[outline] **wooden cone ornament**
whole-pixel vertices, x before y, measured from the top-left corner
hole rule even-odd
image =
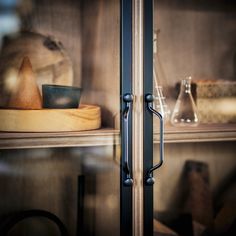
[[[19,72],[16,87],[14,91],[11,95],[9,100],[8,107],[18,109],[42,109],[42,100],[40,92],[38,87],[37,84],[35,76],[33,72],[31,63],[28,57],[24,57]]]

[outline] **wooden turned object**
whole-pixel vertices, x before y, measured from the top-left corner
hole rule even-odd
[[[22,109],[41,109],[42,107],[42,100],[39,89],[37,85],[36,79],[32,69],[32,66],[28,57],[25,57],[22,62],[19,72],[18,78],[16,82],[16,85],[13,92],[12,93],[9,100],[8,105],[9,108]]]

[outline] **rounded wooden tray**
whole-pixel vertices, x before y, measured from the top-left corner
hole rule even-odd
[[[50,132],[73,131],[80,131],[91,130],[100,128],[101,124],[101,111],[100,107],[92,105],[87,105],[81,104],[78,109],[53,109],[31,110],[2,109],[0,111],[0,131],[15,132]]]

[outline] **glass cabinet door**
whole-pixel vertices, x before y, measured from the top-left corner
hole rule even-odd
[[[0,152],[1,158],[1,174],[0,178],[1,184],[1,234],[7,233],[11,235],[102,235],[112,233],[116,235],[120,235],[120,193],[119,178],[120,174],[119,167],[119,155],[114,153],[113,145],[108,146],[88,147],[54,148],[20,149],[21,150],[3,150]]]
[[[235,235],[235,222],[230,215],[223,215],[224,209],[233,209],[234,205],[231,200],[235,197],[234,185],[236,180],[231,177],[235,170],[235,94],[231,92],[235,86],[235,40],[236,6],[234,1],[201,1],[170,1],[157,0],[153,1],[144,1],[144,101],[146,107],[144,113],[144,235]],[[226,226],[219,218],[231,223]],[[164,137],[165,146],[161,143]],[[164,129],[164,135],[161,134]]]
[[[60,0],[26,1],[0,1],[0,35],[1,39],[0,64],[0,121],[0,200],[0,235],[61,235],[127,235],[132,236],[132,129],[131,125],[132,113],[132,0],[126,0],[88,0]]]

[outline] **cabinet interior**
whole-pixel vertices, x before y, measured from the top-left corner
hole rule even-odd
[[[74,73],[73,85],[83,87],[81,103],[100,105],[102,109],[102,127],[112,129],[69,134],[1,134],[1,147],[10,148],[30,148],[49,147],[82,146],[76,149],[70,147],[64,151],[55,149],[51,153],[50,149],[32,149],[34,154],[28,150],[20,150],[2,151],[0,155],[4,172],[0,179],[2,200],[0,207],[3,213],[20,208],[22,204],[26,207],[41,206],[58,213],[70,228],[72,236],[76,231],[76,213],[74,209],[78,207],[76,200],[77,188],[77,176],[89,156],[94,163],[98,153],[105,156],[101,161],[110,170],[102,174],[98,164],[97,174],[89,176],[91,183],[96,184],[97,189],[88,189],[87,207],[94,207],[97,211],[88,211],[88,220],[87,231],[92,224],[91,232],[86,235],[92,235],[97,229],[103,236],[107,225],[112,225],[106,235],[119,235],[118,220],[119,222],[119,194],[114,194],[119,191],[119,150],[114,150],[114,146],[119,144],[119,132],[113,129],[119,130],[120,106],[120,0],[105,1],[89,0],[36,0],[30,14],[24,16],[22,25],[23,29],[35,31],[44,35],[52,35],[62,42],[72,61]],[[164,88],[164,94],[172,110],[177,96],[175,85],[182,77],[190,75],[200,78],[207,77],[235,80],[236,72],[236,58],[235,3],[226,1],[194,0],[188,1],[154,0],[154,29],[160,29],[158,40],[158,50],[161,69],[158,81]],[[230,126],[224,124],[219,127],[215,126],[212,130],[210,125],[189,134],[187,129],[182,131],[167,127],[167,133],[168,143],[165,147],[165,165],[154,174],[157,180],[154,190],[154,212],[167,211],[177,211],[182,207],[177,201],[183,190],[181,175],[186,160],[204,161],[209,165],[211,188],[214,197],[221,194],[220,189],[221,185],[235,169],[235,149],[236,131],[234,123]],[[158,161],[158,130],[155,130],[154,145],[154,163]],[[94,190],[98,196],[93,206],[89,205],[93,199]],[[28,178],[33,172],[30,168],[35,168],[37,176]],[[53,186],[57,194],[52,193],[52,189],[48,189],[45,184]],[[15,191],[20,192],[20,197],[14,196]],[[42,158],[46,151],[48,160]],[[107,207],[105,214],[103,204]],[[49,182],[45,178],[51,176]],[[31,194],[33,199],[27,200]],[[8,204],[15,201],[15,205]],[[67,194],[69,190],[73,195]],[[12,199],[7,199],[10,194]],[[101,212],[103,217],[98,217]],[[98,219],[95,223],[94,216]]]
[[[108,1],[96,1],[92,0],[88,1],[81,0],[81,1],[72,0],[68,1],[59,0],[41,1],[32,1],[31,10],[21,18],[21,27],[22,31],[38,33],[46,37],[48,36],[63,44],[65,51],[72,63],[73,77],[73,86],[83,87],[81,103],[88,104],[92,104],[100,106],[102,110],[102,127],[119,128],[119,113],[120,61],[120,8],[118,0]],[[41,55],[39,50],[35,49],[35,51],[41,59],[47,61],[48,58]],[[63,68],[57,72],[59,77],[63,71]],[[27,49],[27,44],[23,46]],[[23,45],[17,45],[19,48]]]
[[[187,76],[192,76],[198,79],[208,78],[213,79],[220,79],[235,80],[236,73],[235,64],[235,45],[236,33],[234,29],[235,23],[235,3],[229,0],[228,4],[223,1],[215,1],[213,5],[211,1],[190,1],[186,2],[176,1],[175,2],[169,1],[156,0],[154,3],[154,29],[159,30],[157,42],[157,51],[161,65],[161,69],[159,79],[161,84],[166,90],[168,96],[175,99],[176,92],[173,91],[177,82]]]
[[[32,9],[22,19],[22,30],[36,32],[46,36],[53,36],[61,42],[72,62],[74,75],[73,86],[83,87],[81,103],[101,106],[102,116],[102,129],[93,131],[52,133],[1,133],[2,149],[12,149],[0,151],[1,184],[0,193],[1,191],[0,217],[4,218],[8,213],[28,209],[44,209],[57,215],[66,226],[69,231],[69,235],[93,235],[97,233],[101,235],[119,235],[119,211],[120,207],[119,198],[119,153],[113,146],[119,143],[118,131],[120,119],[120,39],[120,0],[109,1],[83,0],[78,1],[74,0],[37,0],[32,2]],[[23,235],[27,230],[35,235],[57,235],[49,222],[43,222],[36,219],[22,224],[15,229],[12,235]],[[86,189],[81,188],[79,177],[85,178]],[[73,148],[66,148],[69,144]],[[44,226],[47,230],[43,231]]]
[[[158,66],[159,70],[158,83],[162,86],[169,106],[173,109],[178,95],[176,88],[176,84],[183,78],[190,75],[198,79],[206,78],[215,79],[222,79],[235,81],[236,77],[235,51],[236,33],[235,28],[236,16],[235,12],[236,6],[233,1],[215,1],[214,4],[210,1],[168,1],[156,0],[154,3],[154,29],[159,30],[157,42],[157,50],[159,62]],[[157,182],[154,188],[154,216],[159,220],[167,224],[171,221],[170,215],[174,216],[187,213],[184,207],[189,196],[188,188],[195,187],[189,185],[188,181],[184,175],[187,161],[203,162],[209,167],[209,185],[215,218],[218,213],[220,208],[230,203],[233,208],[236,191],[234,174],[236,166],[235,163],[235,143],[231,140],[235,140],[235,133],[229,134],[235,130],[235,123],[229,124],[225,123],[223,124],[201,124],[197,127],[193,128],[175,128],[166,123],[165,141],[165,161],[163,167],[156,171],[155,175]],[[158,163],[159,158],[158,129],[158,121],[154,120],[155,134],[153,139],[158,141],[154,146],[154,163]],[[169,222],[164,218],[169,214]]]
[[[31,210],[41,210],[49,212],[56,215],[63,223],[68,231],[68,235],[94,235],[95,233],[100,235],[111,234],[118,236],[120,231],[119,222],[120,215],[119,178],[120,171],[119,166],[119,158],[118,154],[114,153],[113,146],[108,146],[73,148],[48,148],[8,150],[0,150],[0,181],[1,185],[0,192],[1,197],[0,206],[0,224],[2,225],[5,219],[10,220],[9,216],[19,212]],[[44,218],[36,217],[32,217],[17,223],[11,230],[11,235],[23,235],[27,234],[40,235],[58,235],[58,230],[52,222]]]

